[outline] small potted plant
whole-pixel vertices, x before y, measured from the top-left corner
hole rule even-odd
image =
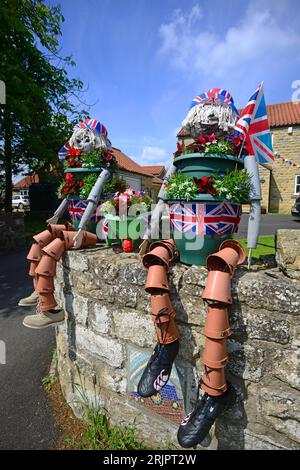
[[[114,196],[103,203],[101,209],[104,215],[104,218],[108,220],[107,239],[108,245],[111,245],[113,239],[118,239],[122,240],[123,251],[132,251],[133,246],[132,242],[139,239],[146,221],[151,204],[151,199],[149,195],[139,191],[135,191],[128,186],[124,192],[117,192]]]

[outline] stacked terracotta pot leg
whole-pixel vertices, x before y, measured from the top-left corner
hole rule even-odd
[[[226,341],[231,332],[228,319],[228,305],[232,304],[231,293],[231,280],[236,266],[244,262],[246,256],[244,250],[240,244],[233,240],[226,240],[221,244],[219,252],[208,257],[207,264],[209,272],[207,282],[202,297],[208,304],[208,310],[204,333],[206,338],[203,357],[204,367],[204,374],[200,381],[200,386],[204,393],[197,402],[193,410],[183,420],[177,432],[177,438],[180,445],[185,448],[194,447],[205,439],[215,421],[230,405],[234,403],[235,393],[231,384],[226,381],[225,368],[228,358]]]
[[[151,244],[150,252],[143,256],[143,264],[148,269],[148,273],[145,288],[146,292],[151,293],[151,317],[155,326],[158,342],[165,345],[176,341],[179,337],[179,332],[175,320],[175,312],[172,306],[169,295],[168,273],[169,265],[178,255],[175,245],[173,240],[162,240]]]
[[[27,257],[30,262],[30,266],[29,275],[33,277],[34,287],[39,296],[39,311],[44,312],[53,309],[57,304],[54,295],[54,277],[56,273],[56,267],[57,263],[61,258],[66,249],[70,249],[74,244],[74,238],[76,234],[73,227],[69,222],[63,225],[52,224],[44,231],[34,236],[34,242]],[[83,232],[83,238],[82,247],[92,246],[96,244],[97,239],[96,235],[88,232]]]
[[[204,333],[206,337],[203,359],[204,367],[205,371],[200,384],[201,389],[209,395],[214,396],[222,395],[227,390],[227,386],[224,369],[228,361],[227,348],[227,338],[231,333],[228,318],[228,305],[232,304],[231,291],[231,280],[236,266],[245,261],[245,253],[241,245],[237,242],[233,240],[226,240],[221,244],[219,252],[208,257],[207,261],[207,265],[209,272],[206,286],[201,297],[208,303],[208,310]]]

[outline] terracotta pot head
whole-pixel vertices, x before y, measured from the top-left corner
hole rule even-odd
[[[210,396],[218,396],[222,394],[227,390],[227,386],[226,381],[224,368],[215,369],[211,369],[205,366],[205,374],[201,377],[200,388]]]
[[[42,255],[42,251],[41,247],[37,242],[33,243],[27,256],[27,259],[30,261],[38,261],[41,259]]]
[[[56,275],[56,269],[57,261],[53,258],[47,255],[43,255],[35,271],[36,274],[41,275],[53,277]]]
[[[207,317],[206,319],[204,333],[205,336],[214,339],[222,339],[226,338],[231,335],[231,329],[229,325],[228,312],[226,307],[219,307],[213,306],[215,307],[208,307]]]
[[[57,305],[53,293],[40,293],[39,296],[39,308],[42,312],[55,308]]]
[[[203,300],[210,302],[225,304],[232,304],[231,289],[231,274],[227,272],[217,271],[209,271],[205,287],[203,291],[202,296]]]
[[[42,248],[49,244],[53,239],[54,238],[52,233],[48,230],[44,230],[44,231],[34,236],[33,237],[33,238]]]
[[[39,261],[31,261],[30,264],[29,273],[28,271],[29,276],[34,277],[36,274],[36,270],[39,264]]]
[[[53,293],[54,291],[54,281],[53,277],[48,276],[38,275],[38,277],[35,290],[39,293]]]
[[[216,369],[218,368],[225,367],[228,361],[228,356],[227,352],[226,339],[212,339],[207,337],[205,341],[205,345],[203,357],[203,362],[207,367]]]
[[[147,293],[154,294],[160,294],[165,292],[169,292],[169,288],[167,276],[167,270],[165,266],[159,265],[153,265],[149,267],[146,283],[145,289]]]
[[[221,244],[219,248],[219,250],[222,250],[226,248],[234,249],[238,254],[239,256],[237,263],[237,265],[240,265],[244,263],[246,259],[246,253],[244,248],[241,243],[236,240],[228,239],[229,240],[224,240]]]
[[[59,238],[55,238],[50,244],[43,248],[43,253],[48,255],[57,261],[59,261],[61,258],[65,250],[65,245],[64,241]]]
[[[148,268],[152,265],[156,264],[163,265],[168,269],[169,267],[170,251],[164,246],[158,246],[156,247],[155,247],[149,252],[143,256],[143,265],[147,268]]]

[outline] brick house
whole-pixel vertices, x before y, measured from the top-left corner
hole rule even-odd
[[[262,197],[262,207],[268,212],[275,213],[290,214],[296,198],[297,194],[300,194],[300,103],[286,102],[267,105],[269,119],[273,142],[274,152],[280,154],[282,158],[276,157],[272,165],[259,165],[261,179]],[[191,143],[191,138],[182,128],[178,134],[178,140],[182,142]],[[291,164],[282,159],[290,160]]]

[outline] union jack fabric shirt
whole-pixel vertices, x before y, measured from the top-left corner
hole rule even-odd
[[[174,229],[181,233],[193,233],[196,235],[206,235],[221,236],[227,234],[235,233],[238,229],[241,215],[241,205],[224,202],[218,203],[205,203],[201,204],[197,203],[183,203],[182,202],[169,205],[170,215],[170,219]]]
[[[80,222],[81,219],[86,208],[88,204],[88,200],[82,200],[70,199],[69,201],[69,205],[68,210],[71,217],[72,221],[76,222]],[[91,219],[91,222],[99,222],[103,217],[99,210],[98,209],[101,204],[102,203],[97,203],[99,204],[97,208],[95,210]]]
[[[64,161],[67,154],[70,148],[71,148],[68,142],[61,147],[58,153],[59,160],[62,162]]]

